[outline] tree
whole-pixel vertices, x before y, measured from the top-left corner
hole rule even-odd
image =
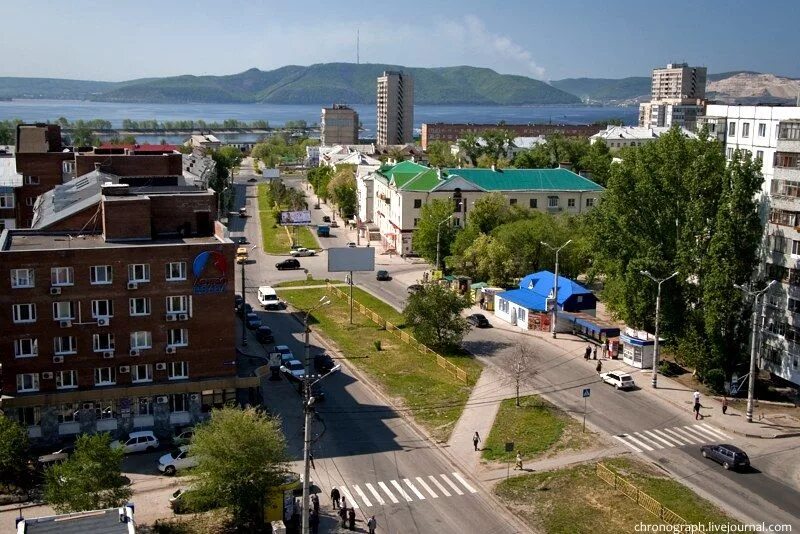
[[[478,159],[483,152],[481,147],[478,143],[478,137],[473,133],[465,133],[462,139],[459,139],[457,143],[461,152],[467,160],[472,166],[476,166]]]
[[[62,463],[54,465],[45,471],[44,500],[60,513],[109,508],[120,506],[133,495],[127,480],[121,476],[121,467],[124,454],[122,448],[114,449],[110,447],[110,437],[108,433],[92,434],[82,434],[76,441],[74,455]]]
[[[604,187],[607,182],[613,157],[608,147],[605,142],[594,142],[589,145],[587,152],[580,158],[578,165],[578,170],[584,170],[591,173],[591,179]]]
[[[456,156],[452,154],[450,144],[443,141],[434,141],[428,144],[427,154],[430,167],[447,168],[457,167],[458,161]]]
[[[243,410],[231,407],[213,411],[210,421],[197,427],[192,443],[192,453],[198,458],[198,465],[194,471],[195,484],[193,488],[199,499],[215,502],[230,509],[239,527],[257,529],[263,525],[263,511],[266,497],[271,490],[284,482],[288,470],[285,438],[281,430],[280,420],[252,409]]]
[[[355,213],[357,205],[357,187],[354,173],[355,169],[353,165],[340,165],[337,169],[336,173],[331,179],[327,186],[328,196],[337,206],[340,216],[347,218],[352,218]]]
[[[532,347],[528,344],[524,342],[519,342],[514,346],[513,361],[513,367],[512,369],[515,388],[515,405],[520,408],[520,390],[527,374],[532,376],[537,374],[537,370],[533,368],[533,359],[534,353]]]
[[[484,153],[478,157],[476,166],[480,168],[488,168],[492,167],[499,168],[507,168],[510,164],[509,160],[503,157],[495,157],[487,153]]]
[[[15,134],[14,130],[11,125],[8,121],[0,121],[0,145],[9,145],[14,144],[15,140]]]
[[[435,262],[437,255],[437,235],[439,244],[439,254],[442,259],[450,255],[450,249],[458,230],[453,226],[451,221],[443,222],[449,217],[453,215],[453,205],[450,201],[435,199],[424,204],[421,210],[419,223],[413,234],[412,241],[414,251],[431,263]]]
[[[404,311],[404,316],[406,324],[410,325],[417,340],[424,344],[436,349],[444,349],[457,347],[469,329],[469,324],[461,315],[462,311],[470,306],[468,299],[440,284],[435,283],[424,285],[421,290],[409,296],[408,303]]]
[[[232,169],[239,165],[242,159],[242,153],[238,148],[231,146],[225,146],[217,150],[211,151],[211,156],[216,164],[216,175],[209,180],[209,186],[219,194],[229,185],[229,179]]]
[[[28,447],[28,435],[26,429],[21,425],[15,421],[4,416],[0,415],[0,483],[4,484],[19,483],[22,476],[26,471],[26,458]]]
[[[333,172],[332,167],[326,166],[319,167],[308,170],[308,180],[311,184],[315,194],[324,201],[327,201],[328,197],[328,185],[331,179]]]

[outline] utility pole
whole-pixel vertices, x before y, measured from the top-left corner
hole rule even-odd
[[[350,271],[349,276],[349,320],[350,324],[353,324],[353,271]]]
[[[776,281],[772,279],[766,287],[759,291],[752,291],[749,286],[745,286],[734,284],[734,287],[741,290],[748,296],[753,298],[752,328],[751,337],[751,343],[750,366],[748,386],[748,398],[746,412],[746,416],[747,422],[752,423],[753,419],[755,387],[755,382],[757,371],[758,337],[758,324],[759,298],[765,293],[774,285]]]
[[[571,242],[572,238],[557,248],[556,248],[546,242],[540,241],[540,243],[555,252],[555,265],[553,289],[553,308],[551,330],[553,338],[556,338],[557,315],[558,309],[558,302],[557,298],[558,294],[559,258],[559,252]]]
[[[439,223],[437,229],[436,255],[436,269],[440,271],[440,239],[441,225],[453,218],[454,214],[452,214],[446,218]]]
[[[661,285],[679,274],[678,270],[668,277],[658,280],[648,271],[640,271],[640,273],[657,283],[657,293],[655,317],[655,330],[654,334],[655,338],[654,344],[653,371],[651,384],[653,388],[657,388],[657,377],[659,358],[659,329],[660,305]]]

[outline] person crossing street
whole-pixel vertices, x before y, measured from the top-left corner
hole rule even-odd
[[[335,487],[331,490],[331,492],[330,496],[332,501],[333,509],[335,509],[339,508],[340,498],[340,494],[339,490]]]

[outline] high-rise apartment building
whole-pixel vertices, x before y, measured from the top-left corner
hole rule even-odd
[[[377,78],[377,111],[376,115],[377,129],[377,145],[399,145],[413,142],[413,113],[414,109],[413,94],[413,80],[410,75],[401,72],[391,71],[384,71],[383,75]]]
[[[359,116],[357,112],[348,106],[341,104],[335,104],[331,108],[323,108],[321,114],[321,146],[346,145],[353,145],[358,143]]]
[[[664,68],[654,69],[652,73],[651,96],[650,102],[640,104],[639,117],[639,125],[648,128],[678,125],[691,130],[695,128],[698,115],[702,115],[704,106],[707,72],[706,67],[691,67],[684,63],[673,63]]]

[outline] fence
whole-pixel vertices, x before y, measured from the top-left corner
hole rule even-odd
[[[458,379],[465,383],[468,383],[468,375],[466,370],[460,368],[417,340],[413,336],[391,323],[384,319],[380,315],[353,299],[353,308],[369,319],[397,337],[402,341],[410,345],[423,354],[433,355],[436,359],[438,366],[442,368]],[[328,291],[339,297],[349,301],[349,295],[328,282],[327,287]]]
[[[665,522],[669,524],[687,524],[688,522],[676,513],[662,505],[660,502],[643,492],[635,486],[605,466],[601,463],[597,463],[595,472],[597,476],[611,486],[620,491],[640,506]]]

